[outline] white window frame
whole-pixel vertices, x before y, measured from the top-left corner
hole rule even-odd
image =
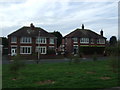
[[[78,43],[78,38],[74,37],[73,39],[72,37],[73,43]],[[76,40],[75,41],[75,39],[76,39]]]
[[[32,38],[30,37],[21,37],[20,39],[20,43],[28,43],[26,44],[32,43]]]
[[[93,44],[95,43],[95,39],[91,38],[93,39],[90,39],[92,45]]]
[[[17,37],[13,36],[12,38],[11,36],[11,43],[17,43]]]
[[[20,54],[31,54],[32,51],[32,46],[20,46]],[[27,52],[25,52],[26,50],[24,49],[24,51],[25,53],[23,53],[23,48],[27,48]],[[30,48],[30,53],[28,52],[28,48]]]
[[[89,38],[80,38],[80,43],[89,44]]]
[[[105,39],[97,39],[97,44],[105,44]]]
[[[46,38],[44,37],[37,37],[36,39],[36,43],[39,44],[46,44]]]
[[[46,54],[47,53],[47,49],[46,46],[36,46],[36,52],[38,52],[38,47],[40,51],[40,54]]]
[[[50,40],[49,38],[50,44],[54,44],[55,43],[55,39],[54,38],[50,38]]]

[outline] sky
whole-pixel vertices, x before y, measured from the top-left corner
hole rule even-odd
[[[118,37],[118,0],[74,0],[0,0],[0,37],[5,36],[3,37],[7,37],[7,35],[15,31],[24,26],[30,26],[30,23],[33,23],[35,27],[40,27],[44,29],[49,32],[57,31],[61,32],[63,36],[67,35],[69,33],[74,30],[78,28],[81,28],[81,25],[84,24],[86,29],[89,29],[99,34],[101,29],[104,31],[104,36],[109,40],[111,36],[115,36]]]

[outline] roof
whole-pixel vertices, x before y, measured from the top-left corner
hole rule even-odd
[[[87,29],[77,29],[68,34],[67,34],[64,38],[68,37],[67,38],[79,37],[82,38],[80,37],[87,38],[106,38],[104,37],[103,36],[96,33],[91,30]]]
[[[40,32],[40,36],[43,37],[56,37],[54,35],[49,33],[43,29],[38,27],[34,27],[34,29],[30,29],[32,28],[30,27],[25,26],[23,27],[8,35],[9,36],[15,36],[19,37],[23,36],[28,37],[35,37],[39,35],[39,30]]]

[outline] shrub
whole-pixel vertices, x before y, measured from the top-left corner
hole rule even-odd
[[[51,49],[49,49],[47,50],[47,54],[51,55],[49,54],[55,54],[55,50]]]

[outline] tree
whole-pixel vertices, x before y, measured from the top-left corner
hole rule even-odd
[[[2,41],[3,49],[3,54],[8,54],[8,38],[4,37],[2,37]]]
[[[56,31],[55,31],[50,34],[52,34],[56,36],[57,38],[57,48],[61,45],[62,41],[62,34],[60,32]]]
[[[2,44],[4,47],[8,47],[8,39],[6,37],[2,37]]]
[[[110,46],[115,46],[117,44],[117,40],[116,36],[113,36],[111,37],[109,42]]]

